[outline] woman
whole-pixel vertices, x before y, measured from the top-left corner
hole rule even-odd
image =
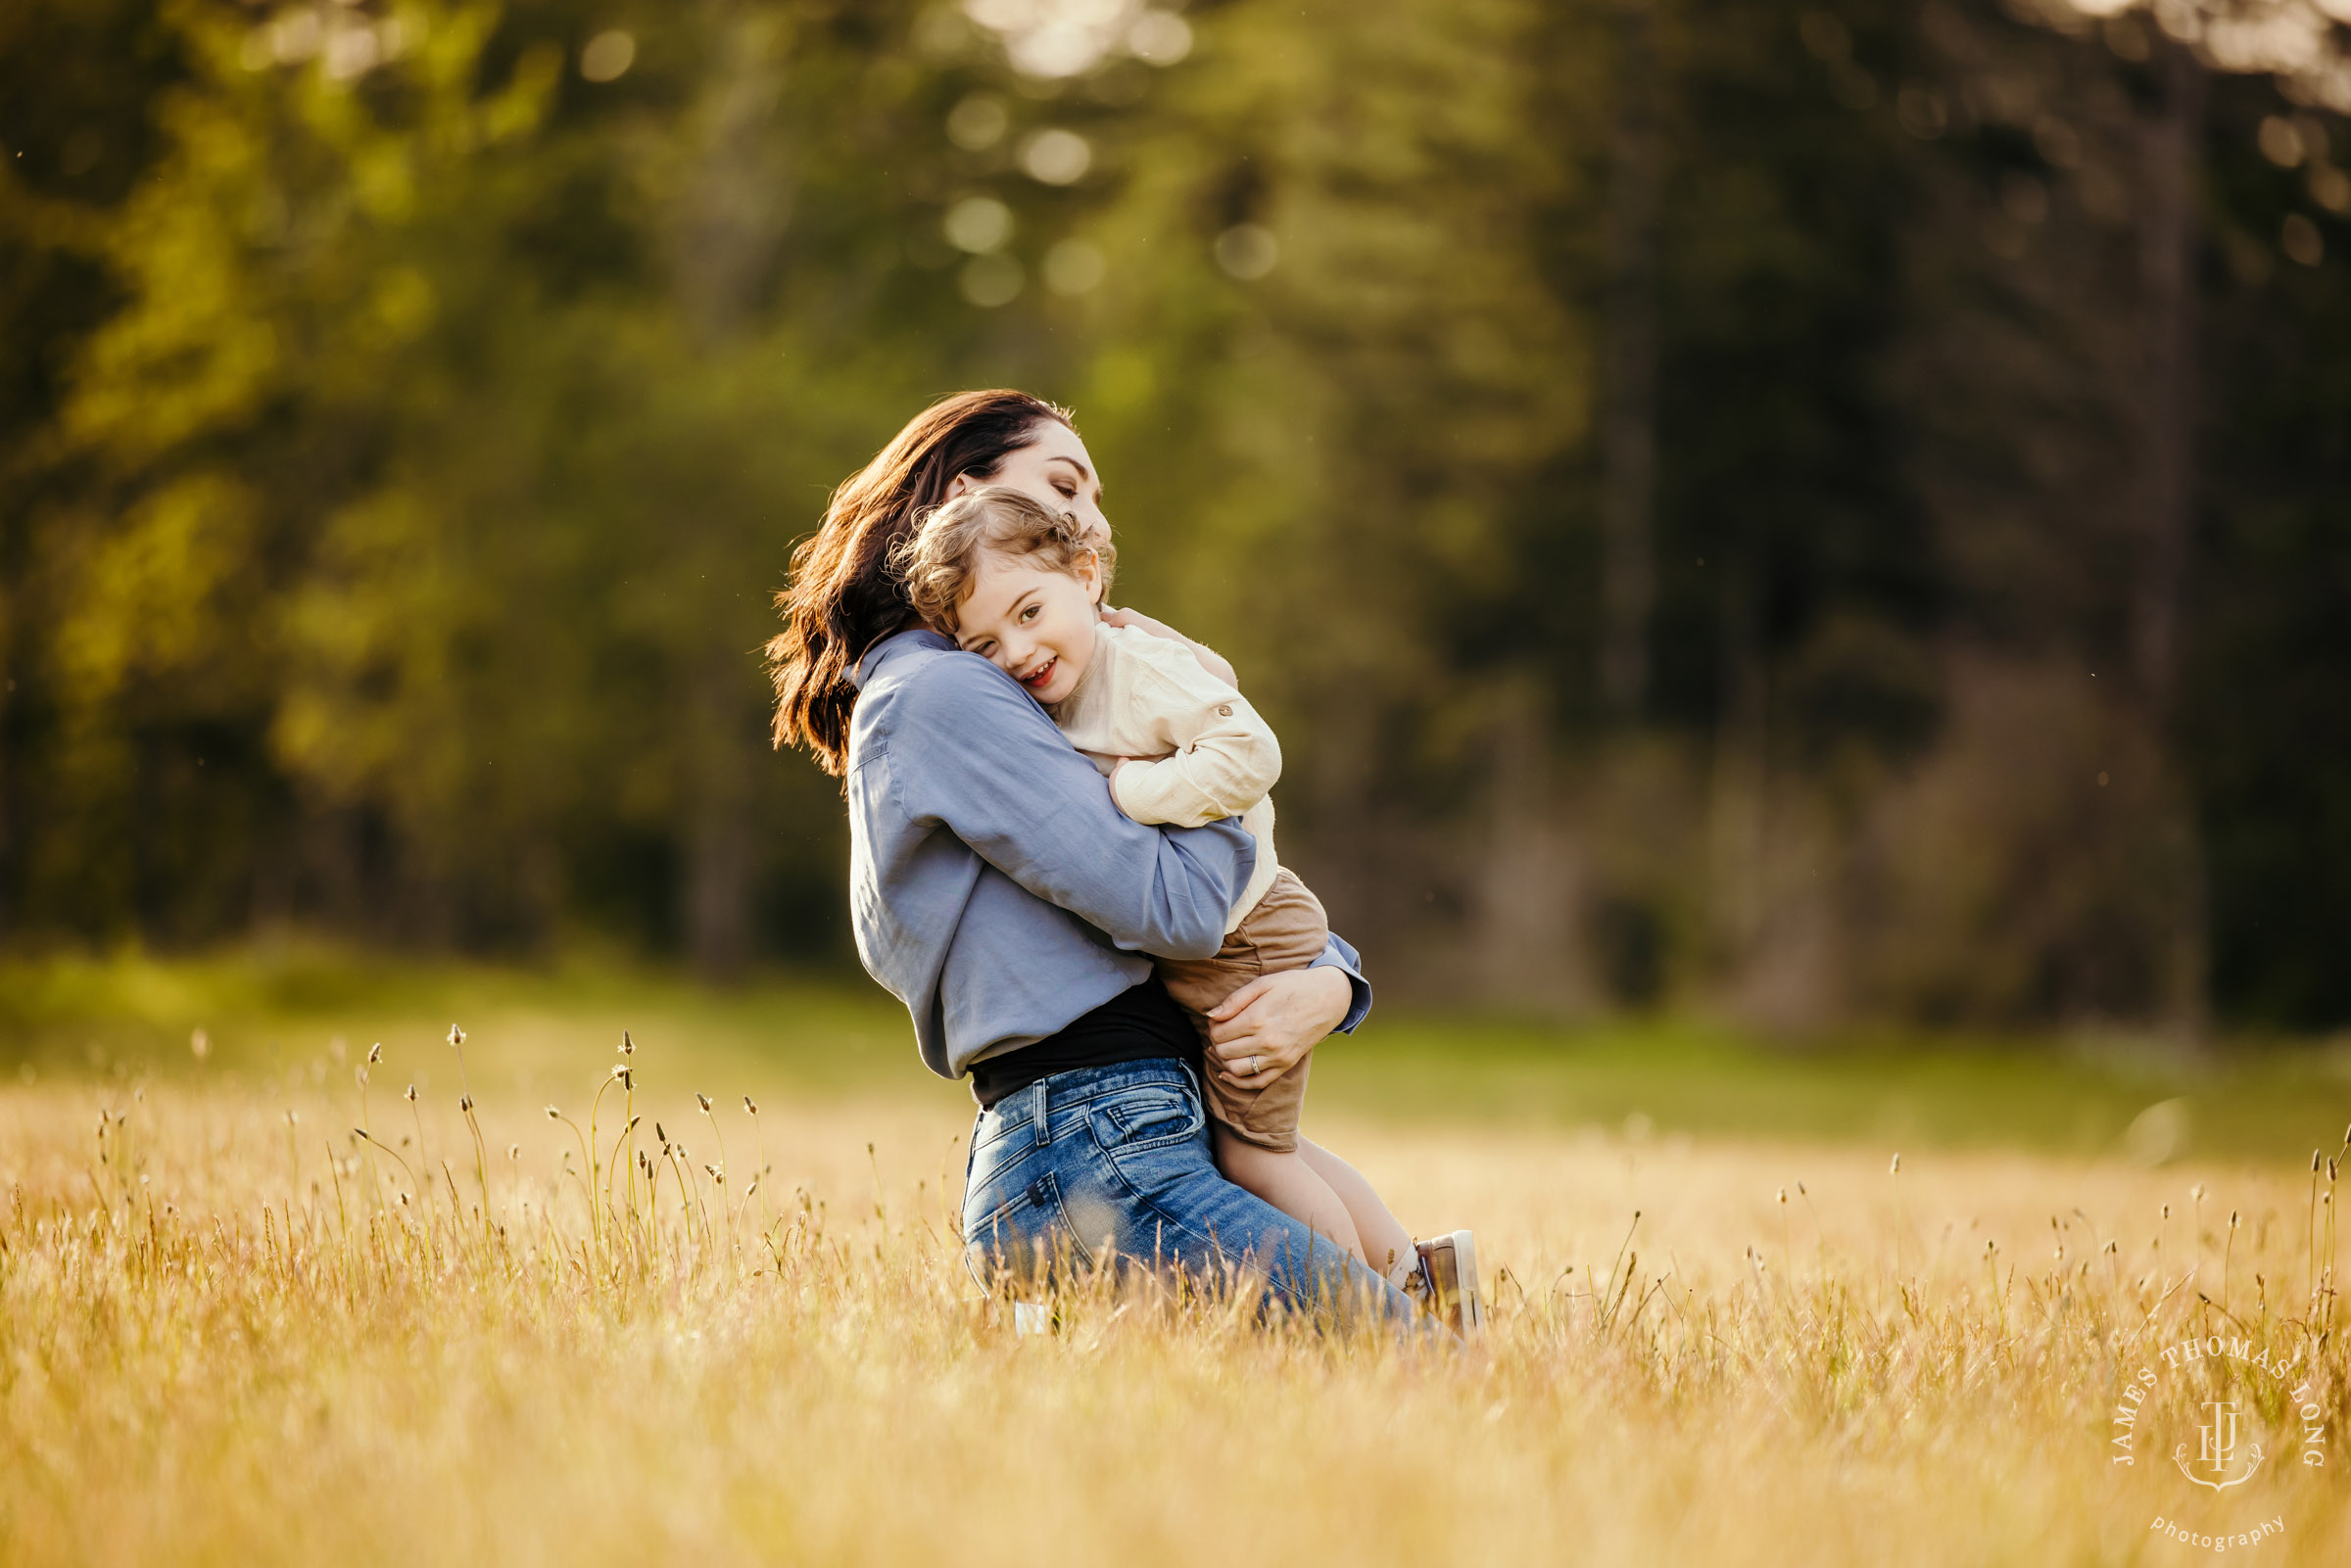
[[[1178,831],[1137,825],[1117,811],[1095,771],[1006,674],[921,626],[886,564],[920,513],[981,483],[1017,485],[1100,525],[1098,475],[1066,411],[1014,391],[959,394],[925,410],[834,496],[821,531],[794,552],[791,587],[778,596],[787,628],[767,648],[777,693],[775,742],[803,744],[845,784],[852,830],[852,910],[859,952],[869,972],[909,1005],[925,1064],[944,1077],[971,1075],[978,1102],[963,1223],[972,1261],[1027,1269],[1055,1259],[1163,1262],[1208,1278],[1236,1263],[1284,1305],[1348,1307],[1367,1301],[1400,1318],[1417,1311],[1408,1297],[1215,1170],[1195,1073],[1199,1040],[1141,956],[1207,957],[1219,947],[1232,899],[1254,865],[1254,841],[1233,822]],[[1332,1029],[1352,1030],[1370,1006],[1353,950],[1334,936],[1314,968],[1260,977],[1215,1010],[1210,1049],[1247,1085],[1270,1084]]]

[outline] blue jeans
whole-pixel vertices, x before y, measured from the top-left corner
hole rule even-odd
[[[963,1213],[967,1262],[984,1286],[1000,1273],[1032,1285],[1064,1264],[1186,1273],[1199,1282],[1223,1281],[1236,1264],[1240,1286],[1286,1307],[1351,1318],[1366,1310],[1407,1325],[1422,1320],[1416,1306],[1335,1244],[1226,1180],[1213,1164],[1209,1126],[1197,1085],[1187,1066],[1171,1057],[1063,1072],[1021,1089],[978,1115],[972,1138]]]

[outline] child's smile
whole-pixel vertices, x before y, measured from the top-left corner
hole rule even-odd
[[[985,552],[968,594],[957,609],[958,645],[986,658],[1008,672],[1042,704],[1051,705],[1067,699],[1082,679],[1094,655],[1100,574],[1090,555],[1068,571],[1045,564],[1041,556]]]

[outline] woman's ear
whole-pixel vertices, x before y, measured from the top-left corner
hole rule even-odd
[[[947,488],[942,498],[942,503],[954,500],[980,487],[981,482],[967,472],[956,475]]]

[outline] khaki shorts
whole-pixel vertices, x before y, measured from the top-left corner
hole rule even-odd
[[[1216,956],[1197,961],[1157,960],[1158,971],[1170,995],[1186,1011],[1206,1041],[1209,1023],[1204,1015],[1242,985],[1265,974],[1308,968],[1323,951],[1328,934],[1326,914],[1317,897],[1284,867],[1260,901],[1229,934]],[[1210,1054],[1203,1089],[1209,1112],[1238,1138],[1271,1151],[1292,1152],[1297,1148],[1300,1112],[1311,1067],[1311,1053],[1264,1089],[1252,1090],[1235,1085],[1216,1071],[1216,1056]]]

